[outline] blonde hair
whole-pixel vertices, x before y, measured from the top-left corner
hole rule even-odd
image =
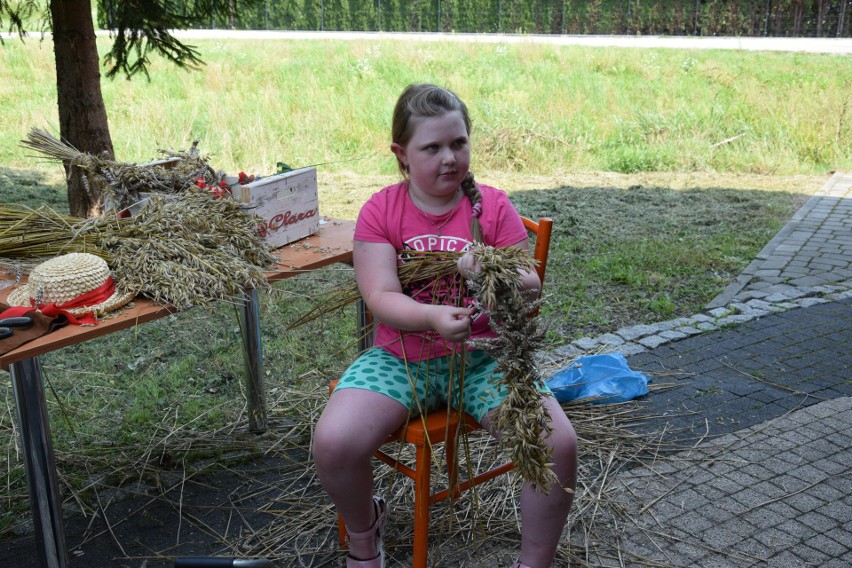
[[[414,131],[411,118],[419,117],[433,117],[456,111],[461,112],[468,136],[471,132],[471,123],[467,108],[461,99],[450,90],[431,84],[412,84],[405,88],[398,99],[393,112],[392,125],[392,142],[404,146],[410,141]],[[462,190],[472,204],[474,212],[471,221],[470,229],[475,242],[482,242],[482,230],[478,219],[481,212],[481,194],[476,186],[473,173],[469,171],[461,185]],[[401,160],[397,157],[398,167],[403,177],[407,178],[408,172]]]

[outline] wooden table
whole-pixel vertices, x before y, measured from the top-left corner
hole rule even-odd
[[[61,502],[55,475],[55,465],[39,356],[67,346],[74,345],[166,316],[176,311],[173,307],[156,304],[140,297],[130,306],[95,326],[68,326],[36,339],[0,356],[0,367],[10,372],[14,390],[35,533],[41,565],[47,568],[64,568],[67,564],[64,528],[62,523]],[[354,222],[327,218],[318,233],[275,250],[279,266],[266,274],[271,283],[338,262],[351,264]],[[245,294],[240,315],[240,326],[243,340],[250,430],[258,432],[265,431],[267,423],[258,308],[257,290],[248,290]],[[4,300],[13,287],[7,286],[0,293],[0,300]]]

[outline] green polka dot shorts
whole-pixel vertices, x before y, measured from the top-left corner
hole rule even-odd
[[[497,361],[480,351],[465,352],[464,375],[461,379],[461,355],[450,355],[434,359],[407,363],[379,348],[373,348],[362,354],[347,370],[335,389],[358,388],[381,393],[394,399],[417,415],[446,403],[471,415],[480,423],[488,411],[499,406],[505,395],[504,390],[496,382],[501,376],[495,372]],[[542,389],[547,392],[547,386]]]

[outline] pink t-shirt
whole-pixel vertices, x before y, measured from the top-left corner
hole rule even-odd
[[[439,218],[428,218],[411,200],[408,194],[408,182],[404,181],[387,187],[376,193],[361,208],[356,224],[354,239],[360,241],[391,244],[397,251],[411,250],[424,251],[448,251],[461,252],[467,250],[472,242],[470,227],[472,208],[470,200],[464,197],[452,211]],[[505,192],[488,186],[477,184],[482,196],[482,212],[479,218],[482,229],[484,244],[499,247],[514,245],[528,237],[519,215]],[[435,331],[404,331],[379,323],[376,332],[375,345],[400,358],[415,361],[444,356],[452,352],[454,344],[445,342]],[[403,291],[423,303],[439,303],[456,305],[458,292],[448,281]],[[489,337],[494,335],[484,314],[476,314],[472,322],[472,337]]]

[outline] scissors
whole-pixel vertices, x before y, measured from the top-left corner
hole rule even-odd
[[[32,317],[26,316],[21,316],[17,317],[12,317],[0,319],[0,339],[4,339],[13,335],[14,331],[13,328],[17,327],[24,328],[30,327],[33,323]]]
[[[275,568],[275,566],[271,561],[263,559],[253,560],[245,560],[233,558],[217,557],[187,557],[183,558],[177,558],[175,562],[175,568]]]

